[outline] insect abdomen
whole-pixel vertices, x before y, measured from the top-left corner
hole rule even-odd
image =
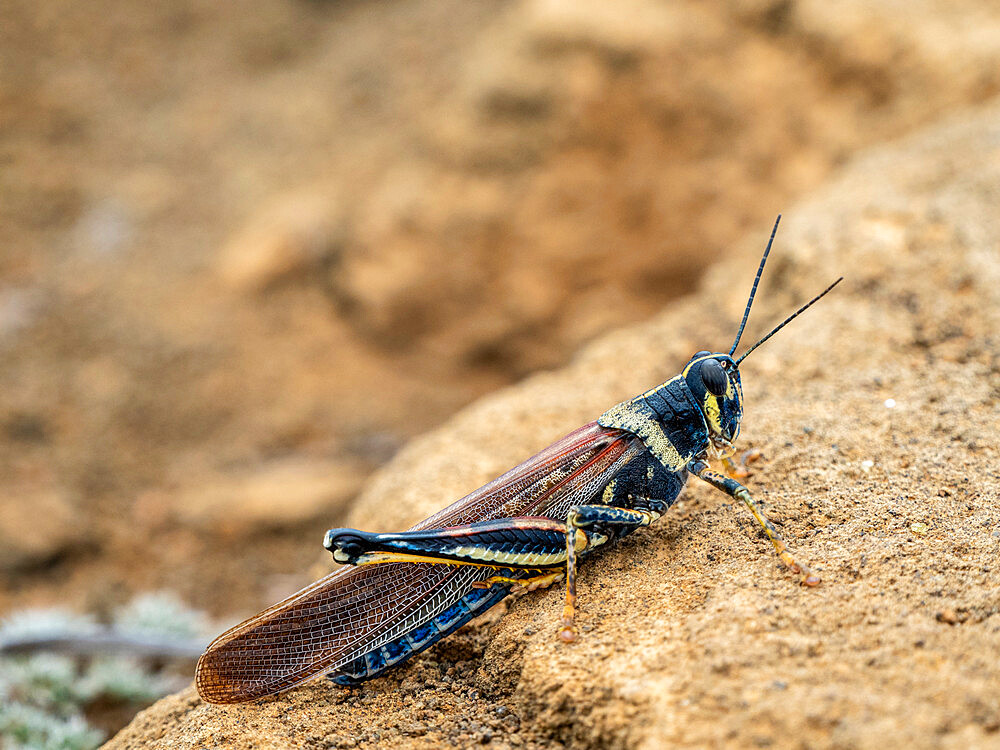
[[[401,636],[367,653],[342,667],[329,677],[333,682],[346,686],[356,685],[373,678],[392,668],[400,665],[450,634],[475,617],[483,613],[506,597],[509,592],[509,585],[496,584],[488,589],[473,589],[444,611]]]

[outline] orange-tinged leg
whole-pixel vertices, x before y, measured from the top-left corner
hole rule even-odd
[[[576,573],[578,553],[606,542],[612,533],[611,529],[626,531],[648,525],[658,519],[668,508],[666,502],[645,498],[634,498],[635,502],[643,509],[629,509],[612,506],[598,505],[571,506],[566,521],[566,593],[562,619],[558,633],[559,639],[567,643],[573,642],[578,634],[574,623],[576,600]]]
[[[727,457],[723,458],[723,462],[726,468],[727,474],[734,479],[745,479],[753,474],[748,467],[752,463],[758,460],[762,457],[762,453],[758,450],[749,450],[742,453],[739,462],[734,462],[731,457]]]
[[[802,584],[811,587],[819,584],[821,579],[791,553],[788,546],[772,523],[754,501],[746,487],[731,478],[711,470],[704,461],[696,460],[689,463],[689,471],[710,484],[743,502],[748,508],[762,528],[774,547],[783,564],[794,573],[799,574]]]
[[[532,591],[542,588],[547,588],[553,584],[561,580],[565,575],[562,570],[556,570],[528,578],[520,579],[501,575],[493,576],[482,581],[477,581],[472,584],[472,588],[478,588],[487,589],[498,583],[510,584],[524,591]]]

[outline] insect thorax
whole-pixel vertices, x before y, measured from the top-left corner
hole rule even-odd
[[[677,376],[657,387],[613,407],[600,416],[597,423],[604,427],[622,429],[639,437],[648,449],[667,470],[674,472],[683,470],[689,460],[705,451],[709,444],[708,430],[704,417],[683,377]]]

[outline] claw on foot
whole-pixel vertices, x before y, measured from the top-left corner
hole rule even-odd
[[[577,631],[575,626],[570,622],[564,620],[558,632],[558,638],[565,643],[571,643],[575,641],[577,637]]]
[[[800,583],[805,586],[814,587],[821,583],[821,578],[813,572],[806,566],[796,561],[794,557],[787,550],[782,543],[779,553],[779,556],[783,564],[792,572],[800,576]]]
[[[818,586],[821,582],[821,578],[817,575],[808,570],[804,572],[805,573],[801,581],[802,586],[813,587]]]
[[[735,479],[743,479],[752,476],[752,471],[748,468],[750,464],[762,458],[763,454],[758,450],[753,449],[743,452],[738,463],[729,458],[723,459],[729,476]]]

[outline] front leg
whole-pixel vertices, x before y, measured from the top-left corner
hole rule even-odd
[[[743,452],[740,458],[739,462],[734,462],[731,457],[726,457],[721,460],[726,468],[727,474],[731,477],[738,480],[750,477],[752,473],[749,468],[749,464],[758,460],[762,457],[762,453],[758,450],[751,449]]]
[[[787,568],[801,576],[801,584],[809,586],[817,586],[821,579],[804,564],[796,560],[777,530],[756,504],[745,486],[731,478],[714,471],[703,461],[696,459],[688,463],[688,470],[696,476],[733,497],[742,501],[749,509],[772,543],[780,558]]]
[[[634,510],[617,507],[598,505],[571,506],[565,526],[566,570],[566,594],[562,621],[558,634],[560,639],[567,643],[575,640],[577,632],[574,624],[576,597],[576,561],[579,550],[575,541],[576,535],[585,530],[597,528],[614,529],[620,536],[643,526],[647,526],[659,518],[668,509],[668,504],[662,501],[636,498],[635,502],[642,508]],[[609,537],[600,535],[592,546],[604,543]]]

